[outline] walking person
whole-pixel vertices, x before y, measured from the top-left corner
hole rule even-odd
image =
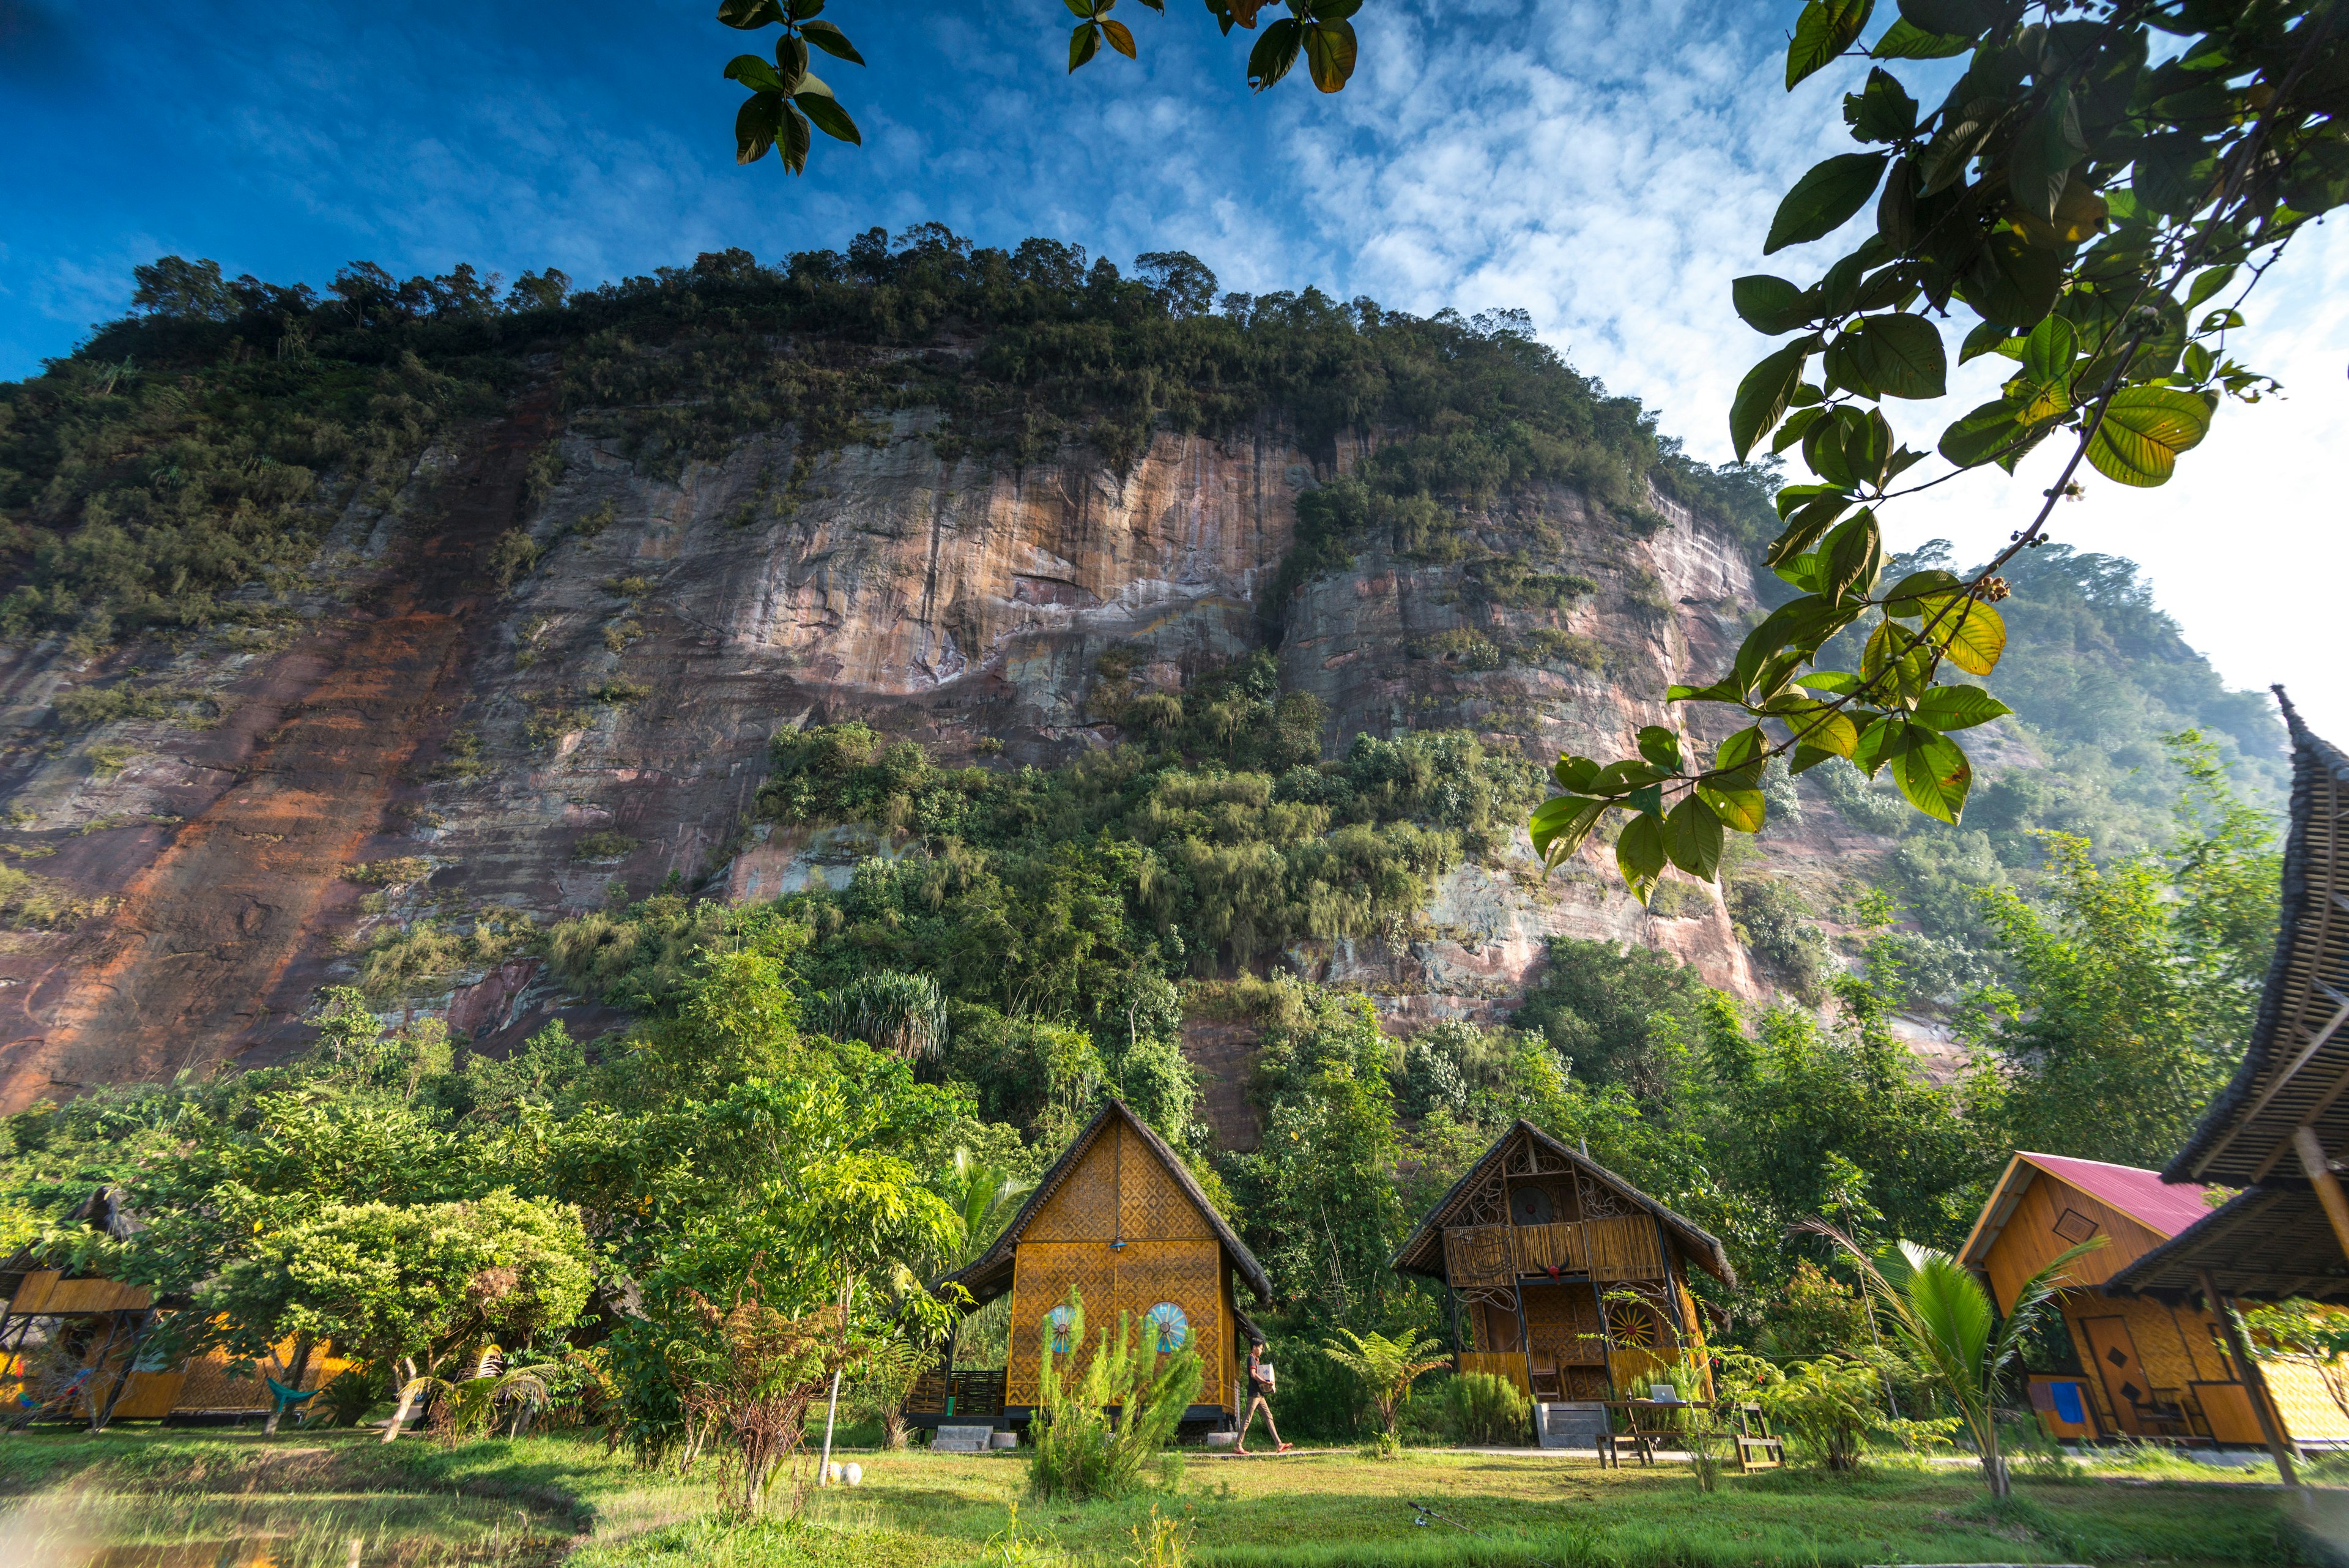
[[[1262,1359],[1264,1348],[1262,1342],[1251,1340],[1247,1372],[1247,1384],[1250,1396],[1236,1447],[1236,1453],[1247,1455],[1251,1452],[1246,1446],[1246,1438],[1257,1410],[1262,1409],[1272,1438],[1278,1446],[1275,1452],[1288,1452],[1293,1445],[1280,1439],[1269,1401],[1275,1387],[1275,1368]]]

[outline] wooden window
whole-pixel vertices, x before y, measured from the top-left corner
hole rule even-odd
[[[2053,1227],[2054,1233],[2068,1242],[2076,1244],[2086,1241],[2095,1235],[2100,1228],[2096,1220],[2074,1209],[2066,1208]]]

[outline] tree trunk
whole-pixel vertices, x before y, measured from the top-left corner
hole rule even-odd
[[[287,1380],[287,1386],[299,1389],[314,1348],[314,1343],[308,1334],[301,1334],[296,1338],[294,1359]],[[273,1395],[270,1412],[265,1420],[263,1434],[266,1438],[274,1438],[279,1428],[285,1406]]]
[[[404,1375],[398,1407],[387,1426],[381,1442],[389,1443],[398,1436],[413,1407],[416,1384],[419,1373],[413,1357],[401,1357],[400,1366]]]
[[[1999,1450],[1996,1436],[1994,1432],[1990,1435],[1987,1451],[1982,1456],[1982,1464],[1992,1497],[2004,1498],[2011,1495],[2011,1480],[2007,1461]]]

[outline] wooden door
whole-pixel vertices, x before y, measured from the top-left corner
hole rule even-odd
[[[2100,1376],[2116,1424],[2124,1434],[2144,1436],[2145,1429],[2137,1419],[2137,1406],[2152,1398],[2148,1380],[2124,1318],[2114,1316],[2081,1320],[2095,1368]]]

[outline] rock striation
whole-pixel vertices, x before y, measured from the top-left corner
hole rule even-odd
[[[0,765],[11,821],[48,849],[37,874],[108,909],[75,928],[10,935],[0,959],[0,1105],[293,1050],[318,986],[350,980],[368,922],[434,908],[554,920],[669,882],[746,900],[836,877],[875,845],[859,833],[771,834],[751,815],[776,731],[857,716],[954,759],[1048,763],[1119,738],[1094,699],[1103,656],[1116,650],[1131,682],[1169,690],[1254,649],[1277,648],[1284,685],[1322,700],[1330,745],[1433,724],[1461,725],[1540,754],[1619,750],[1638,725],[1663,721],[1667,681],[1726,658],[1754,602],[1745,559],[1726,535],[1665,499],[1637,526],[1563,487],[1518,497],[1472,521],[1471,558],[1416,559],[1382,545],[1268,604],[1304,489],[1340,479],[1375,442],[1307,451],[1273,426],[1231,440],[1161,432],[1122,474],[1088,457],[1009,468],[939,452],[933,410],[891,412],[858,444],[802,457],[790,430],[755,434],[667,480],[629,461],[617,441],[564,427],[543,389],[461,442],[426,452],[395,506],[336,522],[300,630],[274,648],[199,637],[144,673],[208,695],[222,717],[209,728],[126,719],[72,748],[21,743]],[[1369,990],[1395,1027],[1505,1015],[1553,933],[1607,938],[1673,950],[1734,992],[1761,989],[1716,895],[1690,888],[1671,918],[1640,909],[1593,861],[1545,879],[1524,846],[1444,876],[1419,939],[1304,944],[1287,956],[1302,972]],[[527,956],[492,956],[422,1006],[492,1051],[563,1009],[591,1029],[612,1020],[563,994]],[[48,643],[0,657],[4,717],[36,737],[58,690],[121,672]],[[1586,589],[1533,608],[1494,593],[1475,563],[1506,556]],[[1246,1047],[1202,1029],[1202,1064],[1220,1085]],[[113,772],[89,763],[97,741],[130,753]]]

